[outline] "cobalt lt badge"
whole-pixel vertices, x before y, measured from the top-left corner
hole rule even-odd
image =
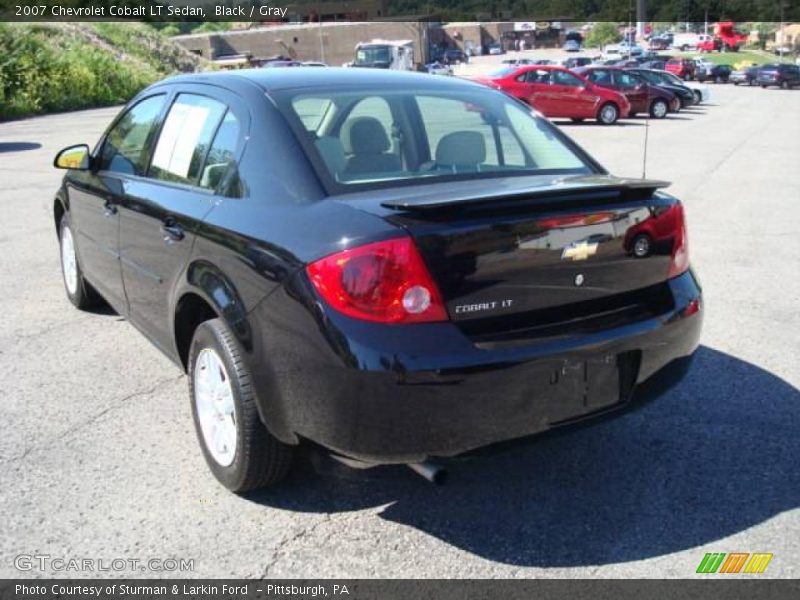
[[[579,287],[583,285],[585,279],[584,275],[580,273],[576,275],[575,280],[574,279],[575,286]]]

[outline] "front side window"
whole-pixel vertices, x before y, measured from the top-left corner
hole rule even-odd
[[[626,72],[622,71],[617,71],[615,74],[615,78],[618,84],[619,85],[628,88],[633,88],[637,86],[640,82],[636,76]]]
[[[531,110],[512,98],[494,91],[473,87],[447,91],[413,90],[382,91],[340,88],[311,92],[300,89],[276,92],[274,96],[280,109],[287,117],[300,143],[329,186],[342,192],[352,188],[387,185],[393,182],[412,183],[419,180],[441,178],[455,179],[545,173],[591,173],[592,168],[545,119],[537,118]],[[336,118],[328,119],[317,131],[309,131],[298,108],[309,104],[312,100],[317,103],[328,102]]]
[[[588,79],[591,81],[600,85],[608,85],[612,84],[610,72],[607,70],[593,70],[588,73]]]
[[[554,84],[558,85],[562,85],[572,87],[583,87],[583,82],[579,79],[573,75],[564,71],[555,70],[553,73],[553,80]]]
[[[158,120],[165,102],[164,94],[144,99],[127,111],[115,124],[109,131],[100,152],[100,169],[127,175],[144,175],[147,168],[148,154],[157,128]]]
[[[189,94],[180,94],[173,103],[165,120],[151,162],[150,175],[154,178],[178,183],[193,184],[197,183],[213,138],[227,108],[225,104],[204,96]]]

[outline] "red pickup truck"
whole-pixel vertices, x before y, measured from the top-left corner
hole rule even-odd
[[[709,52],[726,50],[727,51],[738,51],[741,45],[745,44],[748,35],[740,33],[735,30],[733,22],[719,22],[714,29],[714,36],[710,39],[698,43],[697,49],[701,51]]]

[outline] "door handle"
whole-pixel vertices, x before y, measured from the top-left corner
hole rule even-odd
[[[106,201],[104,205],[104,209],[103,214],[106,217],[111,217],[117,214],[117,206],[110,201]]]
[[[184,230],[180,225],[169,219],[164,222],[161,228],[164,238],[164,242],[168,245],[182,240],[185,236]]]

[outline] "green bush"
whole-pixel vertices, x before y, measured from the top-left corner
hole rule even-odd
[[[176,61],[186,58],[161,33],[141,27],[128,27],[113,23],[101,23],[94,29],[54,25],[0,24],[0,120],[50,112],[73,110],[124,103],[147,85],[177,70]],[[152,53],[152,63],[139,58],[147,52],[136,46],[135,38],[137,30],[143,47]]]

